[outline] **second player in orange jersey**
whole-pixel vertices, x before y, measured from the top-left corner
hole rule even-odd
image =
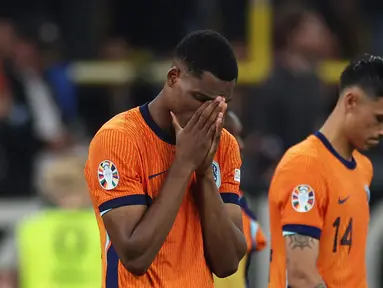
[[[269,288],[291,287],[296,288],[320,287],[341,288],[367,288],[365,254],[369,220],[369,188],[373,174],[371,162],[356,149],[363,150],[376,146],[383,134],[383,58],[365,54],[348,65],[341,76],[338,102],[334,110],[320,130],[286,152],[276,169],[269,192],[271,239],[270,271]]]
[[[242,230],[242,219],[239,201],[240,168],[241,162],[238,144],[232,135],[222,128],[227,103],[231,98],[238,74],[237,62],[231,47],[225,38],[213,31],[197,31],[185,37],[176,48],[173,64],[170,68],[164,88],[152,102],[115,116],[100,129],[91,142],[85,174],[98,222],[102,247],[103,288],[132,287],[148,288],[175,287],[213,287],[213,273],[220,277],[225,277],[235,272],[246,250],[246,243]]]

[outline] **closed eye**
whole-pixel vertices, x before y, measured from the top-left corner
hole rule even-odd
[[[205,95],[204,95],[197,93],[193,93],[193,96],[197,101],[204,102],[211,100],[213,100],[211,98]]]

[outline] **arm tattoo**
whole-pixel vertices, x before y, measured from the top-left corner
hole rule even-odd
[[[289,240],[289,247],[292,249],[300,248],[302,251],[305,247],[306,248],[312,249],[315,243],[315,239],[312,238],[308,236],[306,236],[295,234],[297,235],[294,235],[288,236]],[[314,288],[319,288],[324,287],[326,286],[317,286]]]
[[[317,285],[313,288],[326,288],[327,286],[323,283]]]

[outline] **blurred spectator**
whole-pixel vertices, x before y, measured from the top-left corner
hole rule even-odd
[[[352,58],[362,51],[366,51],[369,47],[369,36],[367,32],[368,24],[365,20],[365,14],[362,8],[362,3],[368,1],[352,0],[339,0],[335,1],[331,0],[315,0],[315,6],[318,10],[325,18],[331,29],[337,36],[339,43],[340,53],[339,57],[346,58]]]
[[[57,157],[50,160],[43,166],[40,172],[39,183],[41,183],[40,190],[40,196],[48,206],[63,209],[82,209],[91,207],[91,202],[87,191],[87,187],[83,175],[83,171],[86,159],[86,155],[84,152],[84,157],[78,152],[71,153],[67,152],[57,156]]]
[[[44,67],[42,66],[41,57],[36,44],[31,40],[19,37],[15,49],[15,53],[14,64],[16,72],[24,88],[27,103],[31,110],[32,116],[34,119],[34,130],[38,139],[50,145],[55,148],[59,148],[63,145],[65,145],[65,130],[62,124],[60,112],[56,104],[49,87],[43,77]]]
[[[0,21],[0,31],[6,31],[0,34],[0,69],[2,86],[1,101],[3,105],[0,117],[0,195],[9,197],[30,196],[34,194],[33,179],[34,164],[35,156],[42,144],[46,144],[52,148],[61,148],[65,145],[64,129],[57,109],[47,86],[41,76],[40,56],[33,43],[17,36],[10,22],[4,20]]]
[[[39,189],[42,202],[41,207],[42,211],[48,208],[70,210],[77,210],[86,209],[92,205],[88,196],[86,184],[83,175],[83,170],[85,159],[79,152],[60,154],[57,158],[51,158],[44,162],[39,172],[38,183],[40,183]],[[6,238],[3,242],[0,248],[0,288],[16,287],[17,271],[18,264],[16,243],[13,230],[9,232]]]
[[[55,98],[65,123],[70,126],[75,126],[78,121],[78,107],[77,90],[75,85],[68,75],[68,69],[69,63],[63,58],[62,51],[62,46],[63,46],[60,29],[53,23],[44,21],[40,24],[38,29],[39,47],[42,52],[43,52],[42,59],[44,67],[44,75],[53,93],[54,98]]]
[[[250,191],[255,191],[258,186],[267,187],[275,164],[285,150],[306,137],[321,125],[325,112],[326,99],[324,87],[315,72],[316,64],[331,53],[334,41],[327,27],[319,15],[314,12],[300,8],[288,7],[275,14],[274,46],[276,55],[275,65],[270,76],[260,88],[255,98],[255,104],[249,105],[250,109],[256,109],[252,121],[252,136],[247,140],[252,142],[245,146],[250,147],[247,151],[251,163],[247,163],[248,167],[247,171],[252,171],[252,175],[258,171],[262,178],[259,183],[250,183]],[[246,172],[244,179],[253,179],[256,177],[246,177]]]

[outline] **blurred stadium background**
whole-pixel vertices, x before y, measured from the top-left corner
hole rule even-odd
[[[185,34],[195,29],[212,28],[224,34],[231,42],[240,60],[240,76],[234,99],[229,105],[243,120],[246,149],[243,154],[243,188],[268,236],[267,186],[275,165],[286,148],[299,141],[319,127],[337,100],[336,84],[341,71],[348,59],[364,51],[383,55],[383,2],[376,0],[307,0],[303,1],[279,0],[187,0],[181,1],[65,0],[47,1],[3,0],[0,4],[0,288],[100,287],[100,261],[99,240],[83,177],[83,168],[89,140],[101,125],[114,114],[149,101],[159,92],[168,68],[172,49]],[[369,154],[375,167],[375,178],[372,186],[371,221],[367,258],[370,288],[383,288],[383,145]],[[255,256],[251,266],[251,287],[267,287],[268,267],[268,250]]]

